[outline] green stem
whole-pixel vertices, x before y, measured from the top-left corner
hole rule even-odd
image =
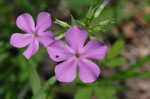
[[[33,94],[34,97],[37,93],[38,93],[41,88],[41,81],[36,70],[36,65],[31,59],[29,62],[29,67],[30,65],[29,70],[29,76],[30,86],[32,90]],[[45,99],[45,93],[39,93],[39,97],[35,98],[38,99]]]
[[[48,83],[43,84],[45,85],[41,87],[36,94],[36,95],[33,96],[32,99],[36,99],[41,96],[39,95],[42,94],[46,93],[48,89],[52,89],[52,86],[56,83],[56,79],[55,76],[51,77],[47,82]],[[43,99],[44,99],[44,98],[43,97]]]
[[[34,64],[34,63],[31,59],[29,62],[30,67],[29,70],[29,75],[30,73],[29,77],[30,85],[32,89],[33,94],[35,95],[41,87],[41,83],[40,79],[36,70],[36,64]]]

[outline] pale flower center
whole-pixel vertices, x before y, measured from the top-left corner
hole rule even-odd
[[[32,36],[34,38],[38,37],[39,36],[35,33],[33,33]]]
[[[80,58],[80,54],[78,53],[74,55],[77,57],[75,58]]]

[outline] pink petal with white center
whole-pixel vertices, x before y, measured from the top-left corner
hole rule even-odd
[[[47,12],[43,12],[39,13],[39,14],[37,18],[36,32],[37,31],[38,32],[42,32],[46,30],[50,27],[52,22],[51,21],[51,15]]]
[[[15,47],[20,48],[27,46],[32,40],[32,34],[28,33],[29,34],[24,34],[16,33],[12,35],[10,40],[10,44]]]
[[[66,82],[64,83],[71,82],[75,79],[77,70],[77,62],[75,58],[70,58],[70,59],[62,63],[57,65],[55,68],[55,73],[57,80],[59,80],[61,82]]]
[[[55,41],[52,43],[52,44],[48,46],[47,50],[51,59],[54,61],[58,62],[66,60],[73,56],[75,52],[74,51],[73,49],[72,49],[67,45],[63,42],[59,40]]]
[[[36,54],[39,48],[39,42],[36,40],[32,40],[32,41],[28,47],[24,52],[23,55],[28,59],[29,59],[35,54]]]
[[[21,14],[20,17],[19,15],[16,21],[16,24],[18,27],[19,28],[25,32],[30,33],[31,33],[35,31],[35,24],[33,19],[31,15],[26,13],[25,14]]]
[[[82,81],[86,83],[90,83],[95,81],[96,79],[97,81],[97,77],[98,78],[100,74],[100,70],[98,66],[99,65],[97,65],[91,61],[87,59],[80,59],[79,62],[78,66],[79,64],[79,76]]]
[[[79,27],[78,26],[74,26],[72,27],[65,33],[65,37],[70,46],[77,51],[84,46],[84,44],[87,39],[87,32]]]
[[[92,40],[88,42],[83,49],[83,53],[82,51],[83,56],[88,58],[95,59],[99,60],[100,59],[104,58],[106,55],[107,50],[107,46],[105,44],[98,40]]]

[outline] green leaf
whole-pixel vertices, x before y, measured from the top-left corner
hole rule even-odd
[[[130,66],[128,66],[130,67],[126,69],[125,72],[133,71],[133,70],[142,66],[145,64],[150,62],[150,56],[145,56],[147,57],[144,57],[137,61],[138,62]]]
[[[91,99],[92,97],[92,88],[90,87],[91,88],[87,87],[85,88],[80,88],[77,92],[75,96],[75,99]]]
[[[117,57],[115,58],[107,60],[104,60],[104,64],[108,65],[110,67],[114,67],[124,64],[126,61],[127,60],[123,57]]]
[[[36,68],[37,65],[35,61],[32,60],[34,59],[29,59],[31,60],[27,60],[26,65],[26,66],[31,66],[29,67],[28,67],[29,75],[30,86],[32,90],[34,96],[35,95],[36,95],[42,87],[41,81],[37,71]],[[39,97],[35,98],[38,99],[44,99],[45,95],[45,93],[41,93],[40,92]]]
[[[116,44],[113,44],[113,45],[109,51],[108,54],[107,59],[116,57],[116,56],[120,54],[120,53],[124,48],[125,43],[124,40],[118,40],[114,43]]]
[[[69,24],[63,21],[56,19],[54,23],[59,25],[65,28],[67,28],[71,27]]]
[[[92,20],[94,17],[94,13],[96,8],[92,7],[90,7],[88,11],[86,17],[85,15],[85,20],[86,24],[89,24]]]
[[[51,91],[50,87],[51,89],[54,84],[55,84],[56,80],[56,77],[54,76],[50,78],[47,82],[48,83],[43,84],[45,85],[41,87],[38,91],[32,98],[32,99],[36,99],[42,95],[42,94],[46,93],[46,92],[49,88]]]
[[[149,74],[150,74],[149,72],[138,72],[140,73],[136,72],[133,72],[134,69],[135,71],[135,69],[140,67],[144,65],[145,64],[150,62],[150,56],[147,56],[143,58],[137,61],[138,62],[130,66],[127,67],[130,67],[122,71],[116,73],[107,79],[115,81],[113,80],[124,80],[135,77],[139,77],[146,76],[144,77],[149,76],[150,76]]]
[[[117,91],[116,88],[112,87],[106,87],[108,86],[104,87],[95,87],[94,92],[95,90],[95,94],[97,98],[95,99],[117,99],[116,94]]]
[[[30,83],[34,94],[36,94],[41,87],[41,83],[40,79],[36,70],[36,65],[31,59],[29,62],[30,67],[29,71],[30,75],[29,80],[30,78]]]
[[[72,27],[73,25],[77,25],[77,23],[74,17],[71,15],[71,23]]]
[[[150,72],[146,71],[147,72],[123,72],[125,73],[121,72],[116,74],[109,78],[109,82],[110,80],[113,81],[122,81],[127,80],[133,78],[149,78],[150,76]]]
[[[99,32],[102,36],[102,32],[104,32],[109,31],[107,30],[111,28],[109,27],[112,27],[114,25],[115,21],[113,18],[106,18],[108,19],[103,19],[105,20],[101,21],[95,25],[91,26],[90,25],[90,29],[94,32]],[[95,23],[94,22],[94,24],[95,24]],[[94,27],[94,28],[93,29],[93,27]],[[106,35],[106,34],[105,33],[105,35]]]

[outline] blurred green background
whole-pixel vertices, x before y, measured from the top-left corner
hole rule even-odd
[[[42,11],[47,11],[52,14],[53,21],[57,19],[64,21],[70,24],[73,24],[75,20],[77,24],[86,29],[89,33],[89,39],[96,39],[105,41],[109,47],[109,51],[107,57],[101,61],[96,62],[101,65],[100,66],[102,73],[100,77],[97,82],[90,84],[85,84],[81,82],[78,78],[73,82],[69,84],[64,84],[56,82],[52,86],[48,85],[45,92],[47,96],[46,99],[150,99],[150,71],[149,73],[150,67],[148,63],[150,60],[150,5],[150,0],[111,0],[108,6],[104,10],[99,17],[93,20],[89,23],[86,21],[91,13],[88,13],[90,7],[94,7],[99,5],[103,0],[0,0],[0,99],[34,99],[31,89],[32,86],[30,85],[29,80],[30,74],[29,69],[33,64],[28,64],[27,60],[21,55],[24,49],[17,49],[9,45],[9,40],[11,35],[17,32],[24,33],[17,28],[15,23],[17,16],[23,13],[28,13],[32,14],[35,18],[38,13]],[[34,64],[37,68],[38,74],[42,82],[43,83],[47,82],[50,77],[54,76],[54,68],[56,64],[49,59],[46,50],[41,46],[40,50],[32,59]],[[58,25],[53,22],[51,29],[54,33],[55,37],[61,35],[67,29]],[[85,28],[83,24],[89,24]]]

